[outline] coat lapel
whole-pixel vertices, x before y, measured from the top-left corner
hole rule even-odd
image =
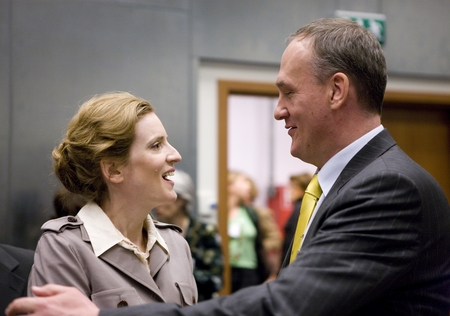
[[[157,244],[159,243],[156,243],[150,251],[150,263],[149,263],[151,275],[153,279],[157,273],[168,260],[169,258],[168,254],[166,254],[162,248]]]
[[[153,292],[159,297],[161,301],[165,301],[164,298],[157,285],[150,274],[147,271],[143,264],[137,259],[134,253],[118,245],[116,245],[104,253],[99,257],[106,262],[113,266],[132,279],[138,282],[146,287]]]
[[[157,243],[156,243],[150,251],[150,257],[149,262],[150,272],[149,274],[143,265],[130,250],[125,249],[118,245],[116,245],[98,257],[119,270],[131,278],[140,283],[152,291],[163,301],[165,300],[158,286],[154,280],[154,278],[157,273],[163,266],[167,262],[169,257]],[[83,226],[80,233],[83,241],[90,243],[90,239],[85,228]]]

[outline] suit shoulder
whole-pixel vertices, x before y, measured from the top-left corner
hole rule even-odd
[[[83,221],[77,216],[66,216],[50,220],[46,222],[42,225],[41,230],[45,232],[49,231],[56,232],[61,232],[65,230],[66,229],[70,229],[79,228],[83,223]]]
[[[2,263],[6,265],[6,262],[10,260],[6,257],[12,258],[11,257],[20,262],[24,264],[27,264],[31,265],[33,261],[34,255],[34,251],[29,249],[22,248],[10,245],[4,244],[0,244],[0,249],[1,259]]]
[[[182,230],[179,226],[172,224],[168,223],[160,222],[156,220],[153,220],[153,221],[155,225],[158,229],[171,229],[177,232],[177,233],[181,233],[182,231]]]
[[[12,255],[22,254],[29,255],[34,253],[34,251],[29,249],[18,247],[6,244],[0,244],[0,248]]]

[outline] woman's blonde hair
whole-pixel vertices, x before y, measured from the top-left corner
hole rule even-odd
[[[124,163],[128,160],[130,147],[135,137],[135,125],[142,116],[154,111],[150,103],[127,92],[110,92],[105,94],[97,95],[82,104],[78,112],[69,123],[65,137],[59,145],[53,150],[52,155],[54,162],[53,169],[56,175],[65,187],[71,192],[82,195],[88,199],[100,203],[108,194],[106,184],[103,179],[100,164],[102,158],[112,158],[117,159],[118,163]]]

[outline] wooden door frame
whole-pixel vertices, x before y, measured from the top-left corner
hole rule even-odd
[[[224,261],[223,287],[220,294],[225,295],[229,294],[231,289],[231,270],[228,260],[228,244],[229,240],[227,232],[228,212],[227,200],[228,156],[228,97],[233,94],[274,97],[278,97],[278,90],[275,84],[241,81],[219,80],[218,83],[218,195],[218,201],[217,205],[218,215],[218,228],[221,235]],[[384,102],[394,103],[396,108],[406,104],[410,105],[413,104],[415,109],[429,109],[430,105],[441,110],[446,110],[450,111],[450,94],[431,93],[400,91],[391,90],[385,92]]]
[[[229,240],[227,231],[228,213],[227,197],[228,177],[228,148],[227,144],[228,140],[228,99],[229,95],[233,94],[276,97],[278,96],[278,90],[275,84],[251,82],[218,80],[218,85],[218,174],[218,201],[217,205],[218,217],[218,229],[221,235],[222,249],[224,260],[223,287],[219,294],[224,295],[230,294],[231,290],[231,270],[228,259],[228,246]]]

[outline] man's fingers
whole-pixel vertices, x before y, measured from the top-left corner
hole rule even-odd
[[[69,315],[98,316],[99,312],[99,308],[86,296],[74,287],[70,287],[52,284],[49,284],[42,287],[32,287],[32,291],[37,296],[31,297],[25,297],[14,300],[5,311],[6,316],[15,316],[28,314],[31,316],[60,316]]]
[[[10,303],[5,311],[5,315],[10,316],[23,315],[27,314],[31,314],[35,311],[36,301],[40,298],[19,298],[14,300],[14,301]]]
[[[32,286],[32,291],[36,297],[19,298],[10,303],[5,312],[6,315],[11,316],[30,314],[34,315],[33,314],[35,311],[40,310],[42,311],[42,307],[43,301],[41,300],[45,297],[49,297],[66,292],[74,290],[72,288],[59,285],[52,284],[48,284],[42,287]]]

